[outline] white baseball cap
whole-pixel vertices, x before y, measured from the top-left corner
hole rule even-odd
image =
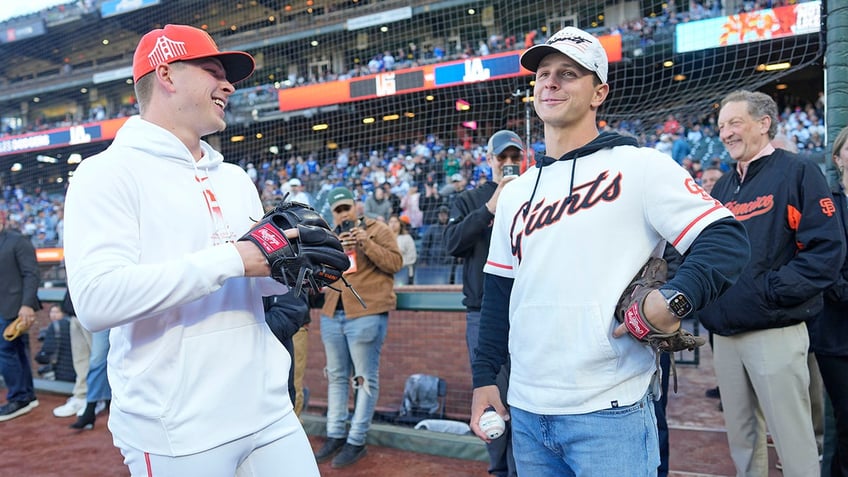
[[[602,83],[606,83],[608,75],[608,60],[606,52],[598,39],[594,36],[578,28],[569,26],[562,29],[549,38],[544,44],[535,45],[525,51],[520,58],[521,65],[529,71],[536,72],[539,64],[544,57],[552,53],[562,53],[598,76]]]
[[[301,181],[297,178],[293,178],[289,180],[288,184],[291,186],[300,186],[302,185]]]

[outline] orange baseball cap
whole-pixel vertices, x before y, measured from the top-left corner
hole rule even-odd
[[[144,35],[139,42],[134,54],[133,63],[133,79],[136,83],[141,77],[153,71],[159,64],[169,64],[173,62],[209,58],[216,58],[220,60],[225,70],[227,79],[231,83],[236,83],[247,78],[253,73],[255,66],[254,58],[248,53],[237,51],[231,51],[221,52],[208,32],[191,26],[168,24],[164,28],[154,30]]]

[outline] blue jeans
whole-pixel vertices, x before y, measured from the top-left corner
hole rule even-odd
[[[111,388],[108,381],[107,372],[107,357],[110,346],[109,341],[109,330],[92,333],[92,342],[89,361],[89,371],[86,378],[87,386],[87,394],[86,398],[87,402],[97,402],[111,399]]]
[[[348,320],[343,311],[336,311],[333,317],[321,316],[321,335],[325,350],[327,365],[325,370],[328,380],[327,436],[333,438],[344,438],[348,414],[349,386],[356,388],[354,411],[347,440],[351,445],[365,445],[366,434],[370,427],[379,393],[379,365],[381,350],[387,333],[388,313],[370,315]]]
[[[29,402],[36,399],[32,371],[30,365],[29,334],[25,333],[15,340],[9,341],[0,338],[0,369],[7,388],[7,402]],[[0,331],[5,329],[13,320],[0,318]]]
[[[544,477],[548,476],[569,477],[579,476],[584,477],[637,477],[656,476],[659,459],[657,431],[651,394],[646,394],[641,400],[630,406],[606,409],[586,414],[570,415],[538,415],[521,410],[513,406],[510,411],[513,433],[514,454],[518,475],[525,477]]]

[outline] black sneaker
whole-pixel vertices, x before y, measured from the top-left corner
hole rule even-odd
[[[365,445],[357,446],[346,443],[339,454],[332,460],[332,468],[338,468],[345,467],[353,464],[366,455],[366,450]]]
[[[36,399],[29,401],[15,401],[9,402],[1,407],[0,408],[0,422],[9,420],[21,416],[29,412],[40,404]]]
[[[326,462],[342,449],[345,444],[346,440],[345,438],[328,438],[320,449],[315,454],[315,456],[317,463]]]
[[[705,393],[705,396],[709,398],[716,398],[716,399],[720,398],[720,392],[719,387],[714,387],[716,388],[712,388],[708,389]]]

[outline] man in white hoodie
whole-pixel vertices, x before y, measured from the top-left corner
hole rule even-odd
[[[286,293],[286,287],[271,279],[266,258],[252,242],[238,240],[264,214],[260,199],[249,176],[236,165],[223,162],[223,156],[200,138],[225,129],[224,110],[235,83],[248,77],[254,70],[254,59],[245,52],[220,52],[208,33],[186,25],[167,25],[142,37],[133,58],[133,75],[141,116],[129,118],[107,150],[82,162],[76,172],[66,199],[65,249],[69,288],[80,322],[91,331],[111,329],[107,376],[114,392],[108,425],[132,475],[275,476],[319,476],[307,437],[294,413],[286,388],[291,358],[266,325],[261,297]]]

